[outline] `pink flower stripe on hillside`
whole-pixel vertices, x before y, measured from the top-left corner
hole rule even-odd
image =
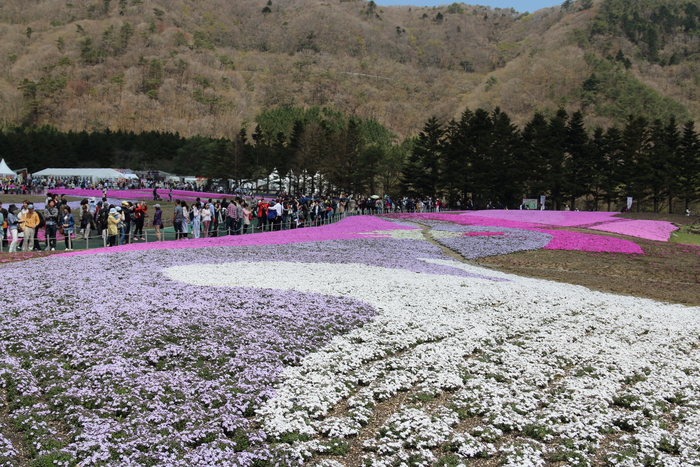
[[[536,231],[552,235],[552,239],[544,249],[618,253],[633,254],[643,254],[641,247],[632,241],[599,235],[540,228],[541,224],[532,223],[473,215],[463,215],[428,213],[424,214],[393,214],[388,216],[404,219],[418,219],[423,218],[451,222],[463,225],[473,225],[495,227],[517,228]]]
[[[186,240],[131,244],[112,247],[66,253],[64,254],[70,256],[88,254],[158,249],[174,249],[231,246],[264,245],[280,245],[305,242],[315,242],[328,240],[381,238],[387,236],[381,234],[371,235],[370,232],[394,230],[415,230],[417,227],[403,226],[371,216],[353,216],[344,219],[334,224],[318,227],[314,227],[254,234],[226,236],[211,238],[190,239]]]
[[[628,220],[624,219],[620,222],[608,223],[587,227],[593,230],[597,230],[631,236],[658,241],[668,241],[672,232],[678,229],[678,227],[669,222],[662,221],[640,220]]]
[[[461,214],[464,216],[475,216],[496,219],[565,227],[572,227],[589,225],[595,223],[616,221],[625,219],[611,217],[619,213],[613,212],[588,212],[566,211],[548,211],[526,210],[482,210],[480,211],[471,211]]]
[[[519,222],[531,225],[536,224],[566,227],[579,227],[632,236],[645,239],[660,241],[668,241],[671,233],[678,228],[671,223],[664,221],[638,220],[632,220],[616,217],[616,212],[582,212],[570,211],[490,210],[465,212],[461,215],[467,217],[479,217]]]

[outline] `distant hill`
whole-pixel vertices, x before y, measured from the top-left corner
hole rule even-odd
[[[203,0],[47,0],[41,1],[5,0],[0,7],[0,125],[24,123],[52,124],[63,130],[169,131],[185,136],[199,135],[234,138],[242,126],[251,131],[257,116],[280,107],[322,107],[381,123],[399,139],[416,134],[432,114],[442,122],[459,115],[465,108],[503,109],[521,126],[538,110],[551,116],[560,106],[570,112],[582,109],[587,127],[619,124],[629,113],[655,118],[697,119],[700,114],[700,0],[640,0],[567,0],[560,6],[529,13],[456,3],[440,8],[381,7],[363,0]]]

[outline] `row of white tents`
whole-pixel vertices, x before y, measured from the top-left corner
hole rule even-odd
[[[88,168],[47,168],[32,174],[32,177],[47,178],[52,178],[58,180],[71,180],[77,178],[81,180],[88,180],[92,183],[96,183],[102,180],[111,180],[113,181],[138,179],[138,176],[132,173],[126,173],[110,168],[98,168],[94,169]],[[0,178],[16,177],[17,173],[8,166],[3,158],[0,162]]]
[[[92,183],[96,183],[102,180],[110,180],[114,181],[123,180],[138,179],[137,175],[130,173],[124,173],[114,169],[108,168],[48,168],[35,172],[32,175],[33,177],[50,178],[61,180],[71,180],[75,178],[82,180],[88,180]]]

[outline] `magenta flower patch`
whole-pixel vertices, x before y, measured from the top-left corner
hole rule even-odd
[[[640,220],[630,220],[624,219],[620,222],[606,223],[589,227],[590,229],[632,236],[645,239],[659,241],[668,241],[672,232],[679,229],[677,226],[669,222],[662,221]]]

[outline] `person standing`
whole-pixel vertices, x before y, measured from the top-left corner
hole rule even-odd
[[[80,222],[81,228],[83,231],[83,239],[87,241],[89,238],[91,230],[95,228],[94,221],[94,217],[91,212],[89,205],[86,204],[81,207]]]
[[[181,237],[181,231],[182,227],[181,224],[184,220],[183,215],[183,211],[181,206],[181,202],[179,199],[175,199],[175,204],[173,216],[173,222],[175,233],[175,239],[180,241]]]
[[[108,243],[110,247],[116,246],[117,242],[117,237],[119,232],[118,225],[120,221],[120,217],[117,212],[116,208],[111,208],[108,213],[108,223],[107,227]]]
[[[192,207],[192,224],[193,238],[200,239],[201,216],[200,209],[201,206],[199,202],[196,202]]]
[[[236,198],[236,208],[235,227],[235,231],[237,235],[242,234],[243,216],[244,218],[243,203],[241,198]]]
[[[161,234],[161,229],[163,228],[162,213],[160,204],[154,204],[155,212],[153,218],[153,224],[155,229],[156,241],[162,241]]]
[[[27,206],[27,210],[20,222],[24,230],[24,237],[22,251],[27,252],[33,247],[35,235],[35,230],[40,222],[39,216],[34,210],[34,205],[30,202]]]
[[[188,206],[186,202],[182,201],[181,204],[182,210],[181,233],[181,239],[187,239],[188,237],[190,219]]]
[[[246,234],[249,227],[252,216],[252,212],[250,211],[249,206],[248,204],[244,202],[243,205],[243,234]]]
[[[8,230],[12,238],[11,242],[9,245],[9,252],[16,252],[17,250],[18,237],[19,227],[19,220],[15,213],[17,212],[17,207],[13,204],[11,204],[8,209]]]
[[[71,212],[71,208],[67,204],[63,205],[62,226],[66,251],[72,251],[72,236],[74,229],[75,224],[75,220],[74,216]]]
[[[134,215],[134,221],[135,225],[133,237],[134,242],[139,240],[144,241],[145,239],[143,232],[144,223],[147,216],[147,206],[145,201],[139,201],[136,205],[133,211]]]
[[[2,202],[0,202],[0,213],[3,217],[4,222],[0,222],[2,226],[2,232],[0,232],[0,237],[2,237],[2,243],[3,247],[8,247],[8,241],[9,221],[8,223],[9,215],[9,211],[3,208]]]
[[[227,205],[226,210],[226,225],[227,235],[233,235],[235,232],[236,217],[237,209],[236,203],[232,201],[232,202]]]
[[[56,247],[56,239],[59,217],[59,210],[54,199],[51,199],[44,211],[46,243],[46,250],[54,251]]]
[[[209,235],[209,230],[211,223],[212,216],[211,203],[207,203],[200,212],[202,225],[203,225],[203,235],[206,239]]]

